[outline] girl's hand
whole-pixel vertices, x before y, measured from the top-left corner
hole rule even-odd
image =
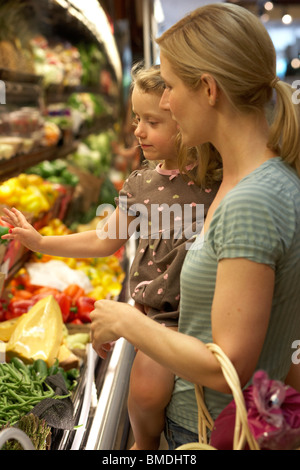
[[[40,251],[40,244],[43,238],[41,234],[37,231],[34,228],[27,220],[23,214],[18,210],[14,208],[10,209],[4,208],[3,210],[6,215],[1,218],[15,228],[10,229],[8,234],[2,236],[3,239],[12,240],[17,240],[30,250],[38,252]]]

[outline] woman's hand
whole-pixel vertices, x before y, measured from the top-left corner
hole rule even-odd
[[[223,387],[224,378],[219,365],[213,355],[202,342],[195,338],[180,333],[162,325],[148,317],[135,307],[122,302],[107,300],[95,301],[95,309],[91,313],[91,340],[93,348],[100,357],[105,359],[111,347],[111,343],[122,337],[135,347],[154,360],[171,370],[175,374],[195,383],[203,384],[201,371],[205,375],[213,371],[211,380],[214,382],[216,376],[220,378]]]
[[[14,208],[10,209],[4,208],[3,210],[6,215],[1,218],[7,222],[15,228],[10,229],[8,234],[2,236],[3,239],[12,240],[17,240],[30,250],[38,252],[40,251],[40,245],[43,238],[41,234],[30,224],[22,213],[18,210]]]
[[[111,343],[123,336],[122,333],[118,333],[118,329],[122,332],[122,321],[127,316],[131,314],[132,307],[125,303],[109,300],[100,300],[95,302],[95,309],[91,313],[91,339],[92,345],[97,354],[104,359],[107,357],[107,353],[111,348]]]

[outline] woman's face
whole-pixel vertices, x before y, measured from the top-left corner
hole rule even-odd
[[[166,88],[160,102],[161,108],[170,110],[173,118],[177,123],[182,136],[182,141],[184,145],[195,146],[207,142],[209,138],[208,134],[206,109],[207,105],[204,94],[201,89],[196,90],[192,90],[186,86],[182,80],[174,73],[169,61],[161,53],[161,66],[160,64],[161,75],[166,84]]]

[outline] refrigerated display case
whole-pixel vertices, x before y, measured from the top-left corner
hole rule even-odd
[[[75,423],[76,429],[63,431],[58,434],[52,444],[52,450],[125,450],[130,428],[127,411],[127,398],[130,372],[135,353],[134,347],[121,337],[115,344],[105,360],[101,359],[94,351],[90,343],[87,347],[87,358],[82,368],[79,382],[73,397]],[[134,238],[127,242],[124,259],[124,268],[126,275],[119,301],[133,303],[129,297],[128,284],[128,274],[135,252],[136,246]]]
[[[106,360],[101,359],[92,348],[90,343],[87,348],[87,359],[84,364],[81,372],[80,379],[73,400],[75,421],[77,429],[70,431],[60,431],[52,445],[53,450],[125,450],[130,429],[127,411],[127,398],[130,372],[135,353],[133,346],[121,337],[114,345]],[[132,303],[128,293],[128,275],[136,247],[134,239],[130,239],[126,247],[125,265],[126,278],[118,301]]]

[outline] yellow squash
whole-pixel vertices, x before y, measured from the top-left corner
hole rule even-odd
[[[21,315],[20,317],[14,318],[13,319],[0,322],[0,341],[4,341],[5,342],[9,341],[10,338],[13,332],[16,327],[18,322],[21,320]]]
[[[49,366],[53,364],[58,354],[59,348],[61,344],[63,336],[63,322],[60,307],[52,295],[50,295],[40,300],[25,314],[21,318],[14,330],[6,346],[6,354],[8,359],[15,356],[20,357],[25,363],[29,363],[37,359],[43,359]]]

